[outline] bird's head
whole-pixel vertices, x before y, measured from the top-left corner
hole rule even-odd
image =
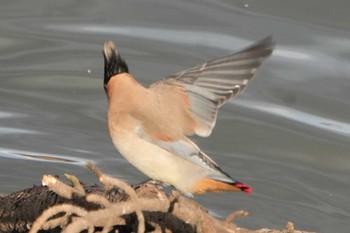
[[[104,58],[104,88],[106,92],[107,85],[109,81],[112,77],[122,73],[129,73],[128,67],[125,61],[120,55],[113,41],[108,41],[104,43],[104,48],[103,52]]]

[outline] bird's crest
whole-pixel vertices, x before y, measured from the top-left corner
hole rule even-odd
[[[107,41],[109,42],[105,42],[104,47],[103,53],[104,57],[104,86],[105,90],[108,83],[111,78],[116,75],[123,73],[129,73],[128,67],[125,61],[120,55],[115,45],[112,41]]]

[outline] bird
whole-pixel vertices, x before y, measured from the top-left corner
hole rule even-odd
[[[230,175],[221,169],[218,164],[199,148],[189,137],[196,135],[203,137],[210,136],[216,123],[218,111],[225,103],[242,92],[253,78],[258,68],[266,58],[272,54],[275,44],[272,37],[267,37],[246,48],[227,56],[212,60],[177,73],[154,83],[147,87],[138,82],[129,71],[129,67],[117,49],[113,41],[106,41],[103,48],[104,64],[104,87],[108,101],[107,120],[108,129],[112,142],[121,155],[131,164],[151,179],[171,186],[188,196],[198,195],[208,192],[235,191],[241,191],[245,193],[251,193],[253,189],[249,186],[233,179]]]

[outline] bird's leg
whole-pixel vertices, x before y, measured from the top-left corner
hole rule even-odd
[[[165,199],[167,198],[165,193],[164,193],[163,189],[167,184],[164,183],[164,182],[157,180],[149,179],[137,185],[133,186],[134,189],[142,192],[146,192],[148,196],[149,195],[155,195],[160,199]]]
[[[137,189],[143,186],[152,186],[156,188],[156,189],[163,190],[164,187],[168,186],[167,184],[159,180],[147,179],[149,180],[147,180],[143,182],[133,186],[136,190]]]
[[[169,186],[167,184],[159,180],[149,179],[140,184],[143,185],[149,185],[154,186],[159,189],[162,190],[164,187]]]

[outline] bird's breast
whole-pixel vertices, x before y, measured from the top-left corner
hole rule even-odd
[[[198,166],[178,156],[171,153],[139,136],[138,132],[143,128],[138,121],[129,116],[118,124],[114,122],[110,123],[110,132],[114,145],[122,156],[142,172],[149,177],[156,180],[160,180],[166,183],[173,185],[185,193],[189,192],[193,184],[202,178],[206,176],[206,174],[204,170]]]

